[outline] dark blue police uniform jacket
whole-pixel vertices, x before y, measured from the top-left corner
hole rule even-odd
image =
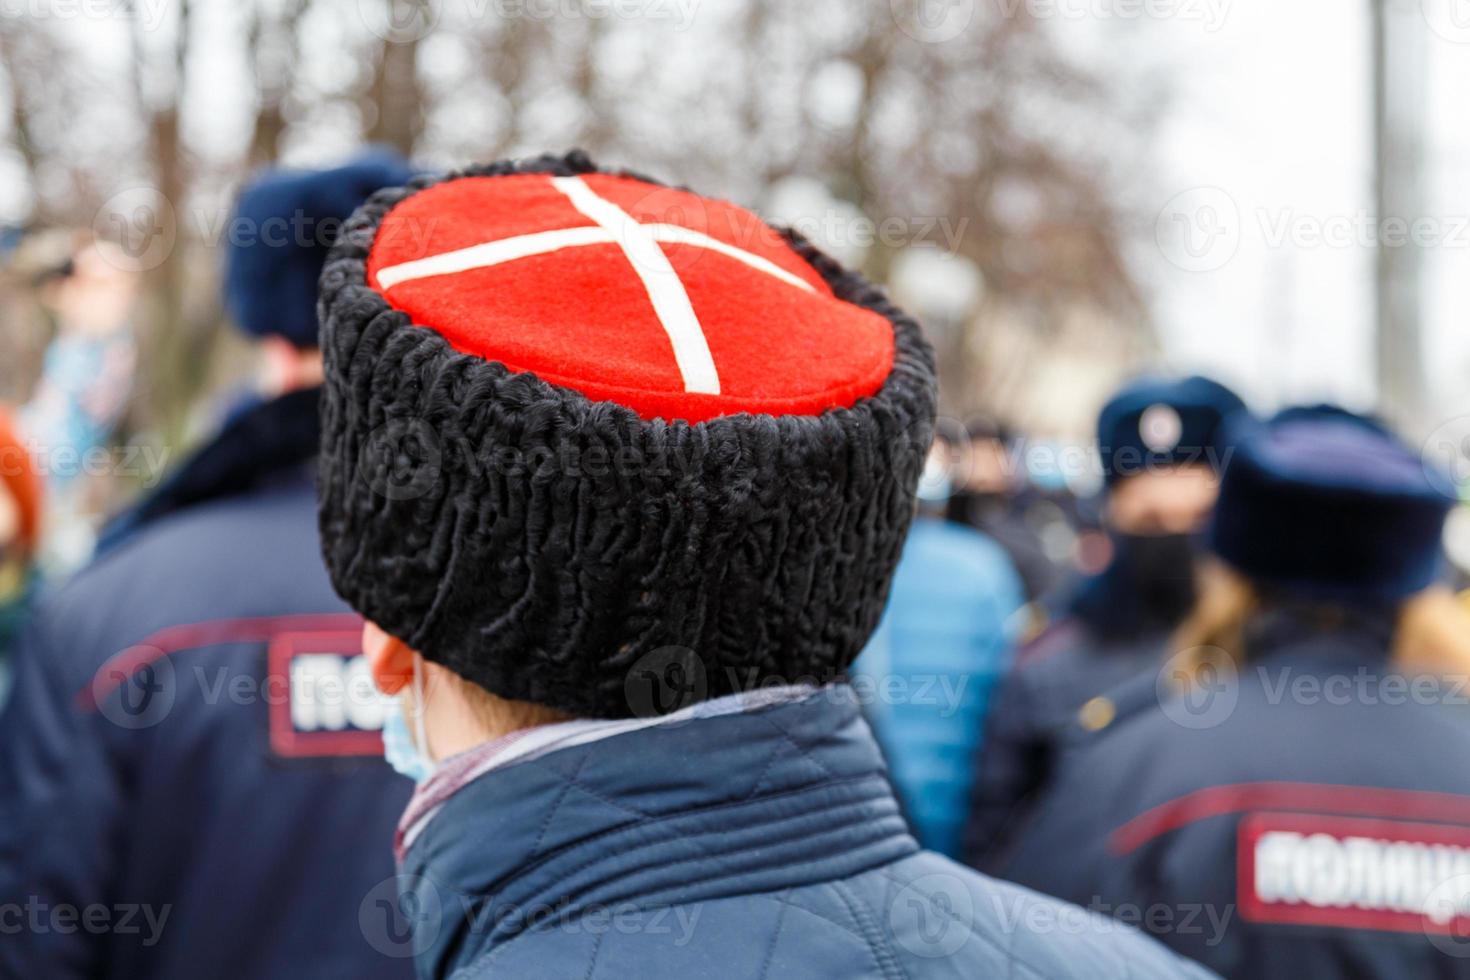
[[[1034,800],[1053,777],[1066,732],[1076,723],[1078,711],[1087,701],[1145,672],[1151,679],[1164,660],[1169,631],[1159,626],[1114,636],[1101,633],[1075,614],[1055,623],[1020,651],[985,721],[985,733],[972,787],[969,813],[964,832],[963,857],[969,865],[993,871],[1004,858],[1011,840],[1024,830]]]
[[[404,917],[412,925],[422,978],[783,978],[1090,978],[1205,977],[1205,972],[1114,922],[979,874],[916,846],[898,809],[875,743],[848,687],[760,710],[631,731],[492,770],[457,791],[410,845],[403,867]],[[384,918],[381,935],[404,935]]]
[[[315,442],[317,393],[303,391],[242,414],[128,521],[125,538],[41,606],[17,656],[16,688],[0,725],[0,976],[29,978],[114,977],[136,980],[311,977],[402,978],[412,974],[407,960],[376,947],[358,921],[377,884],[392,877],[391,837],[412,787],[382,762],[379,728],[386,705],[373,691],[359,653],[360,623],[332,593],[319,554],[311,458]]]
[[[1130,921],[1227,976],[1255,978],[1470,977],[1470,716],[1464,684],[1394,676],[1387,666],[1391,623],[1350,624],[1330,631],[1285,614],[1267,623],[1250,646],[1252,658],[1233,678],[1222,674],[1195,694],[1160,700],[1151,676],[1117,691],[1118,719],[1097,734],[1080,735],[1001,875]]]

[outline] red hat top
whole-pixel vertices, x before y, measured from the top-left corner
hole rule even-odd
[[[887,317],[836,297],[828,283],[785,237],[746,209],[621,174],[524,174],[466,177],[429,186],[399,202],[382,220],[367,261],[367,282],[394,308],[441,334],[454,348],[599,400],[619,403],[645,418],[699,422],[740,413],[817,415],[830,408],[845,408],[878,390],[894,368],[894,330]]]

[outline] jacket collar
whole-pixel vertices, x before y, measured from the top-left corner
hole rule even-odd
[[[1374,608],[1329,610],[1291,605],[1275,605],[1258,614],[1248,622],[1245,633],[1245,644],[1248,660],[1253,663],[1299,661],[1327,672],[1339,671],[1345,664],[1369,664],[1388,669],[1396,618],[1395,610]]]
[[[197,452],[141,503],[116,518],[103,530],[97,545],[98,555],[112,549],[152,522],[197,505],[244,493],[312,460],[320,448],[320,387],[294,391],[246,409],[233,416],[215,438]]]
[[[779,703],[806,699],[816,690],[810,683],[743,691],[699,702],[666,715],[608,720],[579,719],[515,731],[440,761],[431,776],[418,786],[401,819],[395,837],[395,857],[401,865],[407,849],[445,804],[466,786],[492,770],[578,745],[655,726],[683,725],[696,720],[755,710]]]
[[[801,700],[750,711],[633,731],[490,771],[455,794],[407,850],[401,882],[417,909],[436,913],[435,927],[417,930],[421,975],[446,976],[481,953],[530,929],[549,928],[588,912],[642,909],[787,888],[848,877],[917,852],[887,781],[880,755],[849,686],[823,688]]]

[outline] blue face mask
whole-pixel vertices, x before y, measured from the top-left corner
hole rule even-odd
[[[389,709],[382,730],[385,759],[394,770],[421,785],[433,774],[436,765],[423,748],[427,743],[423,715],[423,683],[419,663],[415,660],[413,683],[415,713],[415,733],[410,731],[405,715],[405,707],[400,696],[397,704]]]

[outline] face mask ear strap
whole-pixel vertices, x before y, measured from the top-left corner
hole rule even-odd
[[[426,760],[432,765],[434,759],[428,745],[425,718],[425,682],[421,658],[415,655],[412,683],[414,702],[414,734],[417,747]]]

